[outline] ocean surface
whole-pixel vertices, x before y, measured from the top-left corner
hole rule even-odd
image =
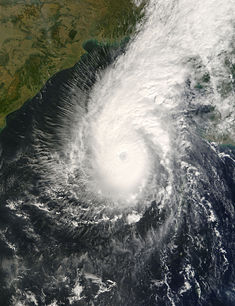
[[[27,101],[22,108],[8,116],[6,127],[0,134],[0,305],[103,305],[117,306],[186,305],[227,306],[235,304],[234,269],[235,247],[234,214],[235,192],[234,104],[234,25],[235,9],[232,0],[168,1],[149,1],[145,21],[139,25],[138,33],[121,45],[101,45],[91,40],[84,46],[87,52],[73,68],[62,71],[53,76],[33,99]]]

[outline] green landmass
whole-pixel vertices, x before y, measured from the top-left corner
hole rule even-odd
[[[0,0],[0,130],[4,127],[6,116],[17,109],[28,99],[35,95],[52,75],[61,70],[73,66],[85,52],[83,46],[84,42],[93,39],[102,43],[108,43],[119,42],[133,33],[136,25],[143,16],[144,1],[139,7],[131,0],[66,0],[62,1],[27,0],[23,1],[11,0]]]
[[[235,67],[234,60],[235,50],[235,46],[233,43],[229,51],[224,51],[219,55],[221,59],[222,66],[221,68],[222,72],[219,79],[217,79],[216,90],[221,99],[221,104],[225,99],[234,97],[235,87]],[[217,108],[211,107],[210,111],[204,115],[208,124],[205,131],[202,136],[210,141],[214,141],[220,144],[229,145],[235,145],[234,136],[234,125],[229,127],[226,131],[222,130],[220,134],[218,126],[223,120],[221,115]],[[211,77],[205,66],[202,62],[200,58],[195,57],[189,59],[188,63],[190,67],[191,74],[189,78],[190,79],[191,87],[195,89],[199,93],[203,95],[211,92],[214,90],[211,81]],[[230,111],[226,117],[231,118],[234,116],[234,104],[233,104]]]

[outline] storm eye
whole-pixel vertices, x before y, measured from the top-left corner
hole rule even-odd
[[[124,162],[125,161],[127,160],[128,156],[127,152],[121,152],[119,155],[120,160]]]

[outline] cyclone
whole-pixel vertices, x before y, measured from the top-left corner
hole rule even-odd
[[[88,130],[87,137],[87,145],[90,150],[89,159],[85,162],[90,165],[89,175],[92,183],[95,187],[97,193],[114,200],[131,201],[135,201],[142,193],[148,182],[152,179],[154,171],[157,170],[157,164],[160,163],[160,156],[161,138],[165,136],[165,143],[169,143],[168,136],[161,126],[161,120],[154,113],[154,105],[149,101],[144,100],[137,103],[131,100],[126,97],[122,99],[110,96],[106,98],[110,101],[104,104],[95,115],[92,108],[97,108],[96,100],[89,111],[86,130]],[[162,153],[162,163],[164,157]]]
[[[233,96],[232,91],[225,102],[221,103],[217,90],[218,84],[218,61],[221,61],[221,74],[223,58],[219,58],[224,49],[228,49],[232,39],[233,31],[232,21],[233,11],[228,0],[222,11],[217,11],[214,0],[210,0],[205,3],[198,1],[196,10],[193,3],[187,5],[185,1],[166,1],[150,2],[146,10],[147,20],[142,26],[140,33],[132,39],[125,53],[121,56],[105,71],[100,75],[90,94],[88,105],[88,110],[79,126],[74,125],[75,136],[71,146],[72,157],[66,167],[71,170],[71,164],[79,169],[83,169],[80,178],[85,187],[87,193],[91,192],[95,196],[129,203],[138,201],[146,192],[150,195],[157,192],[149,190],[148,186],[155,186],[159,188],[158,179],[165,187],[171,184],[171,179],[173,171],[171,163],[173,157],[179,154],[175,149],[173,143],[177,138],[176,131],[179,126],[178,119],[181,125],[191,129],[184,117],[180,117],[180,112],[187,111],[190,107],[191,102],[195,105],[210,105],[218,110],[223,117],[217,127],[213,127],[212,132],[223,133],[227,130],[232,134],[232,113],[228,114],[226,110],[232,102]],[[185,82],[187,78],[192,85],[196,80],[191,73],[192,65],[202,66],[200,74],[210,74],[211,86],[207,91],[207,95],[195,95],[190,101],[185,99]],[[76,105],[79,97],[71,97],[72,104]],[[226,26],[221,26],[224,22],[222,16],[226,16]],[[184,140],[181,145],[182,149],[188,145]],[[74,117],[80,111],[76,107]],[[217,27],[221,27],[222,31],[216,31]],[[228,40],[222,40],[227,35]],[[184,25],[188,27],[186,33]]]
[[[8,119],[7,126],[0,134],[0,249],[0,257],[2,264],[0,268],[0,293],[7,305],[81,305],[144,306],[175,305],[180,306],[197,305],[201,306],[234,305],[235,254],[233,246],[235,236],[234,227],[235,174],[234,127],[234,5],[232,0],[203,0],[191,1],[149,0],[145,9],[145,17],[138,26],[138,30],[125,45],[94,44],[75,66],[52,77],[37,95]]]
[[[110,186],[110,191],[112,190],[121,194],[128,192],[133,196],[137,191],[138,187],[144,184],[150,170],[149,161],[150,158],[145,145],[136,132],[131,129],[135,129],[127,123],[123,122],[123,127],[117,124],[109,122],[108,125],[108,129],[104,127],[98,128],[94,137],[97,137],[94,141],[94,157],[93,168],[95,173],[97,170],[97,176],[104,188]],[[119,129],[119,131],[112,133],[115,129]],[[102,144],[98,143],[102,138]],[[117,121],[117,118],[113,119]]]

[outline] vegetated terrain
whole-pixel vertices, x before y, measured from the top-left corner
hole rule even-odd
[[[8,114],[17,109],[28,99],[34,96],[51,76],[60,70],[65,69],[74,65],[85,51],[82,46],[85,41],[91,39],[95,39],[101,42],[118,42],[131,35],[133,32],[137,23],[143,16],[144,3],[138,6],[131,0],[82,0],[84,1],[70,0],[36,1],[30,0],[19,3],[18,1],[2,0],[0,3],[0,129],[4,127],[5,123],[5,119]]]

